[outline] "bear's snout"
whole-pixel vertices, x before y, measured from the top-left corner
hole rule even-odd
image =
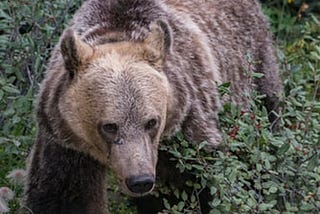
[[[145,175],[133,176],[126,178],[125,182],[129,190],[134,193],[139,194],[143,194],[148,192],[152,190],[155,182],[155,179],[153,175],[147,174],[143,174]]]

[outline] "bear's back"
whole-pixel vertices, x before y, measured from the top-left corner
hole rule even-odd
[[[195,56],[187,57],[196,49],[205,49],[205,57],[212,61],[214,68],[211,69],[214,76],[213,80],[219,84],[223,82],[241,82],[241,84],[233,85],[234,96],[230,99],[237,103],[243,101],[243,92],[250,91],[251,85],[251,78],[246,71],[253,72],[260,72],[264,73],[263,69],[266,68],[272,73],[277,70],[277,64],[273,53],[267,57],[268,53],[273,52],[272,45],[271,36],[268,31],[268,23],[261,11],[260,5],[254,0],[237,1],[211,0],[191,0],[187,1],[179,0],[137,0],[132,2],[125,0],[110,0],[106,1],[96,0],[88,0],[76,13],[70,27],[85,40],[93,45],[111,41],[123,40],[140,41],[144,39],[148,33],[150,23],[160,20],[166,20],[172,29],[173,39],[173,58],[177,55],[184,56],[186,60]],[[274,84],[270,86],[266,85],[258,86],[268,93],[280,83],[277,79],[273,79]],[[170,55],[167,61],[170,65],[176,63],[176,58],[174,63],[170,63]],[[261,60],[261,56],[267,58],[266,63]],[[106,35],[111,36],[114,34],[113,38],[105,39]],[[189,37],[199,37],[199,43],[195,39]],[[190,71],[185,68],[185,72]],[[239,72],[240,67],[243,71]]]

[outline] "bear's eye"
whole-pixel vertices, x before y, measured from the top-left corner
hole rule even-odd
[[[117,124],[113,123],[109,123],[111,124],[106,124],[102,125],[102,127],[103,131],[109,134],[116,134],[118,130],[118,128]]]
[[[156,119],[152,119],[148,121],[145,126],[145,130],[147,131],[151,130],[156,127],[157,123],[157,120]]]

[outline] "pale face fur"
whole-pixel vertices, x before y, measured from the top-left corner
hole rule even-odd
[[[75,38],[69,38],[71,41],[65,41],[65,47],[76,46],[71,48],[75,50],[76,54],[62,53],[67,64],[72,57],[80,57],[76,62],[81,62],[81,66],[77,66],[76,71],[68,89],[61,98],[59,104],[59,109],[67,124],[72,130],[84,142],[73,142],[69,147],[87,153],[113,169],[119,180],[124,192],[134,196],[139,196],[129,191],[124,180],[131,176],[150,175],[155,176],[155,172],[157,160],[157,153],[160,137],[165,127],[169,93],[169,86],[166,77],[147,61],[146,56],[155,59],[154,52],[150,53],[150,47],[143,43],[130,44],[130,42],[123,42],[92,47]],[[154,61],[155,66],[158,63]]]

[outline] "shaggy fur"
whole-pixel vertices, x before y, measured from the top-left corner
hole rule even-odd
[[[245,106],[249,103],[245,95],[254,89],[266,95],[265,101],[267,109],[276,111],[282,87],[279,77],[275,54],[267,22],[256,0],[230,1],[216,0],[87,0],[75,15],[70,25],[64,32],[50,59],[45,80],[42,82],[37,105],[37,135],[28,168],[28,176],[25,194],[26,204],[34,213],[73,213],[98,214],[104,212],[104,175],[107,168],[114,170],[124,192],[134,196],[142,196],[132,193],[126,186],[125,180],[131,176],[145,175],[158,176],[164,180],[169,179],[171,171],[176,171],[167,154],[157,153],[160,139],[173,137],[180,129],[191,143],[198,143],[205,140],[209,143],[207,150],[218,146],[221,141],[221,134],[218,127],[218,114],[221,103],[230,102]],[[231,95],[220,99],[216,86],[225,82],[231,82]],[[154,207],[149,211],[146,207],[139,206],[140,213],[154,213],[162,208]],[[105,129],[105,124],[117,124],[116,133]],[[253,80],[251,76],[252,72],[264,73],[264,77]],[[208,206],[204,205],[202,212],[208,212]],[[207,200],[205,194],[202,201]],[[179,183],[179,179],[172,182]]]

